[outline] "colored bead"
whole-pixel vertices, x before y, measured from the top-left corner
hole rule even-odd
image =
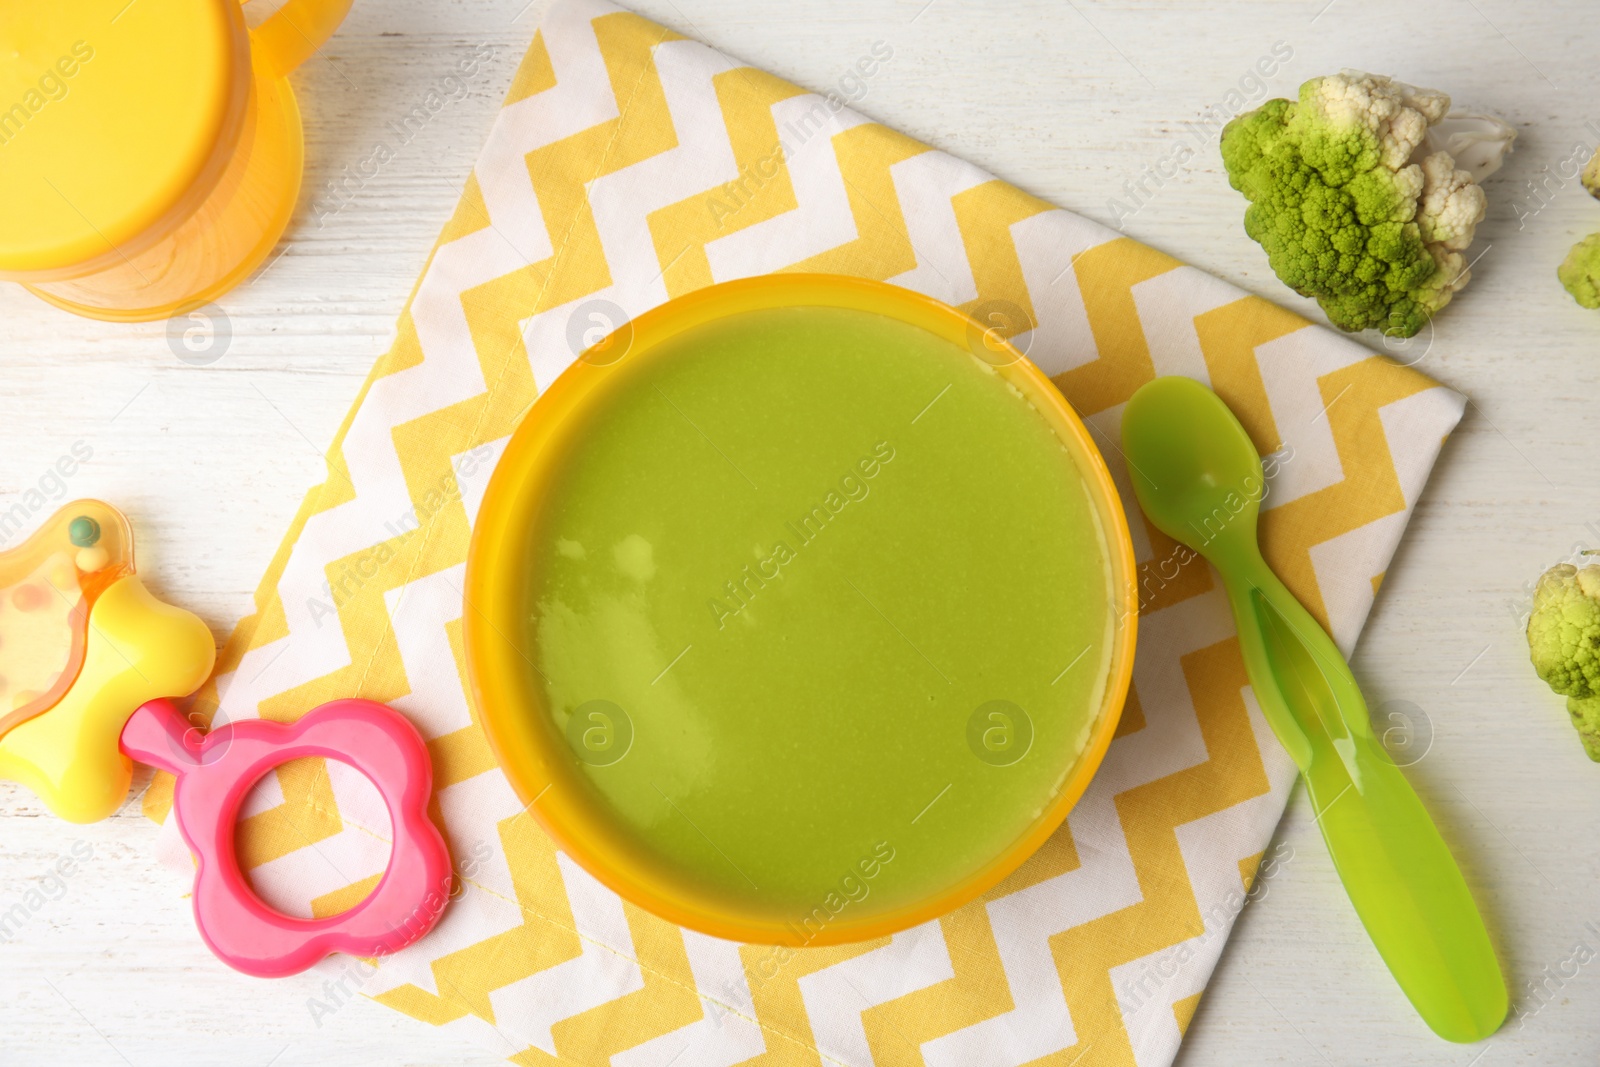
[[[16,587],[12,593],[12,603],[19,610],[28,612],[40,609],[45,605],[47,598],[46,593],[36,585],[31,583]]]
[[[77,569],[87,574],[94,573],[104,568],[109,562],[109,554],[104,547],[96,546],[97,547],[82,548],[76,553],[75,562]]]
[[[88,516],[80,516],[72,520],[69,526],[69,536],[73,545],[83,548],[95,545],[101,537],[101,528],[96,520]]]

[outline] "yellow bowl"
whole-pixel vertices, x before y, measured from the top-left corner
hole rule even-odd
[[[947,305],[896,286],[850,277],[782,273],[716,285],[677,298],[640,316],[591,347],[546,389],[512,437],[491,479],[476,521],[466,574],[464,632],[472,699],[501,766],[534,817],[565,852],[620,896],[668,920],[719,937],[755,943],[812,946],[851,942],[894,933],[957,909],[998,884],[1051,836],[1088,785],[1115,731],[1131,676],[1137,602],[1134,560],[1123,509],[1106,466],[1082,422],[1046,377],[997,333]],[[565,458],[584,443],[583,433],[623,369],[656,358],[673,339],[745,312],[812,307],[852,309],[910,324],[981,357],[1039,413],[1080,472],[1097,528],[1104,532],[1106,595],[1104,677],[1095,682],[1099,698],[1077,758],[1049,800],[1020,834],[932,894],[879,907],[846,908],[818,928],[794,922],[790,906],[772,907],[755,893],[743,901],[662,875],[661,868],[641,860],[585,778],[534,665],[526,591],[530,536],[550,500]]]

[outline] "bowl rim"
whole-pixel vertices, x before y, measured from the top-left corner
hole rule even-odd
[[[1082,420],[1042,371],[996,331],[946,303],[888,283],[845,275],[780,273],[715,284],[678,296],[617,327],[575,360],[540,394],[514,431],[489,480],[472,529],[464,584],[463,640],[471,709],[519,800],[561,850],[620,897],[670,922],[717,937],[756,944],[815,947],[856,942],[893,934],[940,917],[982,896],[1025,862],[1058,829],[1097,771],[1116,731],[1131,681],[1138,612],[1136,560],[1125,513],[1110,471]],[[973,351],[978,340],[1001,360],[983,357],[1043,415],[1079,465],[1105,534],[1113,610],[1112,643],[1099,712],[1086,744],[1053,800],[1025,831],[986,863],[938,893],[857,918],[846,908],[815,931],[771,918],[736,913],[706,898],[673,891],[657,882],[621,849],[607,847],[604,817],[589,800],[571,760],[550,757],[554,732],[516,710],[540,698],[529,681],[532,659],[509,634],[520,635],[521,582],[496,581],[497,574],[517,573],[523,533],[560,454],[561,434],[631,351],[651,349],[684,331],[739,312],[796,306],[828,306],[875,312],[910,323]]]

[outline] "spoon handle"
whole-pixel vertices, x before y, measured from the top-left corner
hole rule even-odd
[[[1476,1042],[1495,1032],[1509,1008],[1506,987],[1483,921],[1456,862],[1416,793],[1374,735],[1362,693],[1336,644],[1257,555],[1255,564],[1227,583],[1249,678],[1264,715],[1303,773],[1317,822],[1350,899],[1385,962],[1423,1020],[1440,1036],[1455,1042]]]

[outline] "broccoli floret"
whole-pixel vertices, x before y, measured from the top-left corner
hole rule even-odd
[[[1276,276],[1303,295],[1316,298],[1335,326],[1348,331],[1376,328],[1390,336],[1411,337],[1470,280],[1463,253],[1486,212],[1485,196],[1470,172],[1458,168],[1450,151],[1436,150],[1428,132],[1449,112],[1449,97],[1373,75],[1349,71],[1305,82],[1294,102],[1277,98],[1232,120],[1224,129],[1220,151],[1232,185],[1251,202],[1245,216],[1245,232],[1264,247]],[[1499,123],[1499,152],[1508,151],[1515,132]],[[1480,173],[1491,172],[1497,160],[1479,162]]]
[[[1584,238],[1574,245],[1558,268],[1557,274],[1562,285],[1580,306],[1590,309],[1600,308],[1600,232]]]
[[[1570,564],[1562,564],[1548,570],[1538,581],[1527,629],[1531,658],[1536,671],[1555,693],[1566,696],[1569,714],[1590,759],[1600,763],[1600,566],[1590,565],[1580,569]]]
[[[1595,198],[1600,199],[1600,150],[1597,150],[1584,167],[1580,176],[1581,183],[1587,192]]]

